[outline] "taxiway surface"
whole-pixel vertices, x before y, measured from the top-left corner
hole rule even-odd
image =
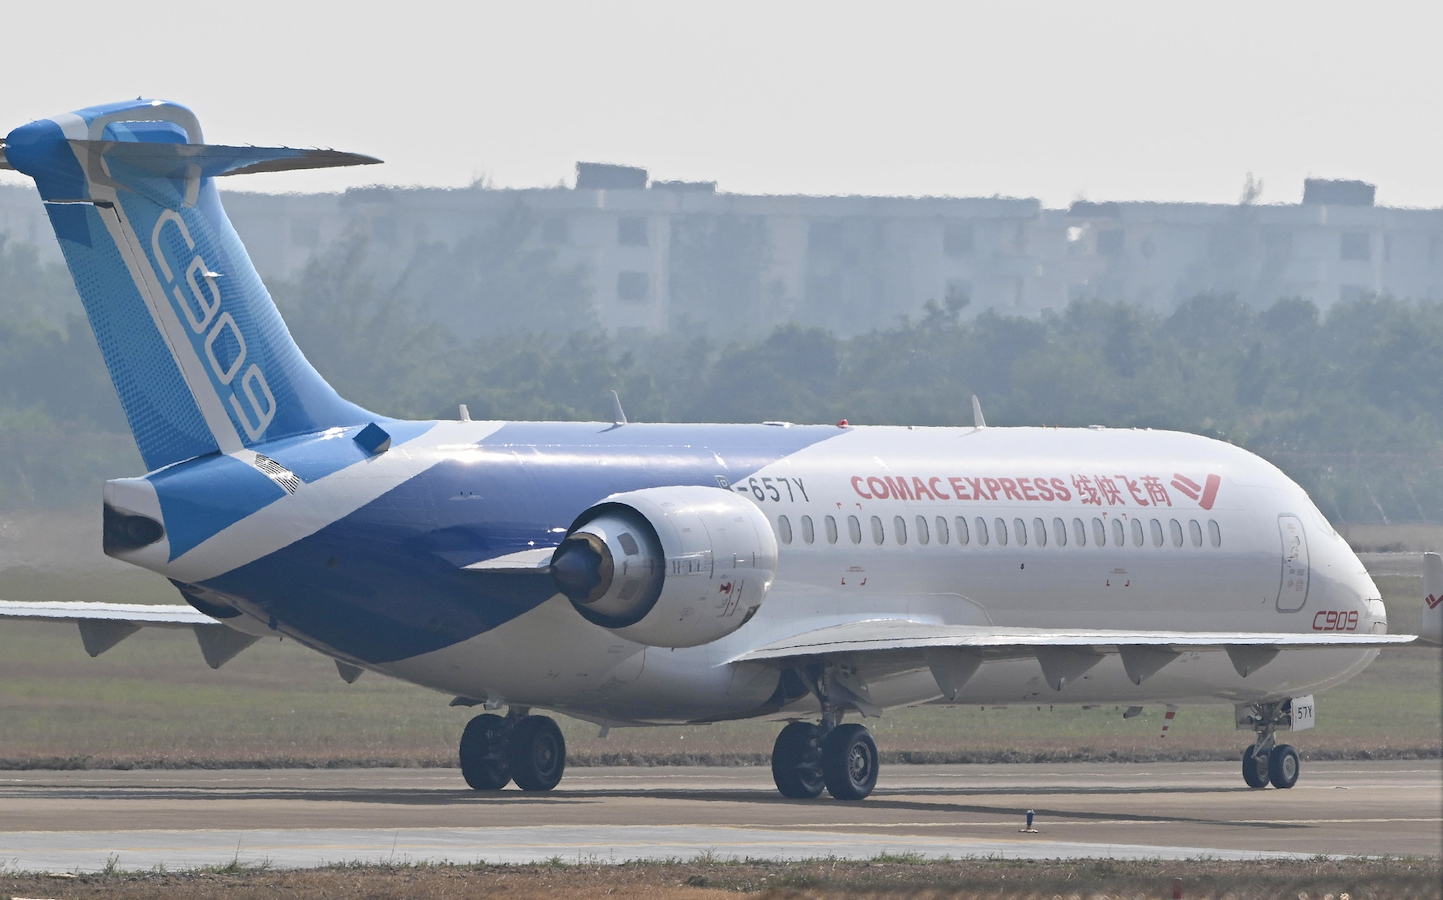
[[[767,769],[651,768],[571,769],[560,789],[548,794],[478,794],[459,788],[455,770],[116,771],[0,772],[0,865],[29,870],[94,870],[114,859],[121,868],[183,867],[243,862],[298,867],[350,861],[615,861],[695,857],[708,852],[722,858],[869,858],[885,852],[943,856],[1175,858],[1208,855],[1227,858],[1288,855],[1439,855],[1443,850],[1443,774],[1437,761],[1308,763],[1295,789],[1252,791],[1242,785],[1237,765],[1221,763],[917,766],[888,766],[876,793],[861,803],[784,800],[775,794]],[[1035,810],[1038,835],[1019,833],[1027,809]]]

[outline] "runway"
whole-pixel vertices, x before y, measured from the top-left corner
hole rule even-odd
[[[621,862],[634,859],[874,857],[882,853],[946,856],[1157,858],[1392,855],[1436,856],[1443,852],[1443,779],[1437,761],[1306,763],[1302,780],[1290,791],[1246,789],[1232,763],[888,766],[873,797],[859,803],[784,800],[774,793],[767,769],[652,768],[572,769],[558,791],[540,795],[510,790],[486,796],[459,789],[455,770],[105,771],[0,773],[0,867],[49,871],[96,870],[113,860],[124,869],[183,868],[232,862],[296,868],[355,861]],[[1019,833],[1027,808],[1035,810],[1038,835]]]

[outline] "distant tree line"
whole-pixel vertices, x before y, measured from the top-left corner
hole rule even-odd
[[[1374,297],[1340,304],[1323,313],[1309,300],[1283,299],[1257,310],[1228,295],[1198,295],[1164,316],[1123,304],[1086,300],[1036,319],[985,312],[970,317],[961,298],[929,304],[921,316],[847,339],[792,324],[749,335],[719,326],[657,336],[608,337],[599,333],[585,303],[584,273],[517,250],[522,221],[505,223],[465,247],[428,249],[424,287],[412,275],[384,284],[366,273],[364,244],[351,242],[317,258],[301,277],[272,287],[297,341],[319,370],[348,398],[388,416],[453,418],[464,401],[474,418],[606,419],[615,388],[633,421],[788,421],[934,425],[971,423],[969,395],[980,396],[990,424],[1172,428],[1230,441],[1270,459],[1308,488],[1324,512],[1341,523],[1443,521],[1443,304]],[[25,248],[0,244],[0,503],[54,505],[98,500],[98,481],[142,469],[96,347],[63,268],[38,264]],[[487,324],[487,338],[466,340],[442,324],[445,309],[469,308]],[[443,290],[428,304],[417,293]]]

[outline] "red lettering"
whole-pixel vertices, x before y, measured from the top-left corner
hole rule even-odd
[[[939,499],[951,499],[940,486],[939,483],[942,480],[938,477],[931,477],[929,481],[930,488],[933,494]]]
[[[1355,611],[1348,613],[1348,631],[1356,630],[1358,623],[1358,613]]]
[[[864,493],[861,486],[863,479],[859,476],[853,476],[851,479],[851,483],[856,493],[864,499],[873,499],[873,495],[870,493]]]
[[[997,479],[991,478],[984,478],[983,482],[988,491],[988,499],[997,499],[998,491],[1003,488],[1001,484]]]
[[[1013,479],[1007,478],[1001,478],[1000,482],[1005,495],[1008,499],[1012,499],[1020,501],[1024,499],[1017,489],[1017,483]]]
[[[1036,502],[1039,498],[1034,491],[1031,478],[1020,478],[1016,481],[1024,499]]]
[[[954,492],[956,500],[969,500],[973,498],[967,494],[967,489],[963,479],[956,477],[950,477],[949,482]]]
[[[912,481],[912,486],[913,492],[920,501],[925,494],[928,499],[936,500],[937,498],[928,488],[926,484],[918,476],[913,476]]]
[[[1047,479],[1042,477],[1033,479],[1033,483],[1039,495],[1039,499],[1043,502],[1048,502],[1053,500],[1055,496],[1053,490],[1049,487]]]
[[[1312,629],[1320,631],[1324,629],[1318,624],[1319,617],[1324,616],[1324,612],[1320,611],[1315,614],[1312,625]]]
[[[967,477],[967,481],[971,487],[973,495],[972,499],[977,500],[989,500],[993,498],[982,483],[983,479]]]
[[[874,494],[874,499],[887,499],[890,495],[888,483],[879,478],[873,476],[867,478],[866,482],[868,487]]]
[[[1050,478],[1051,484],[1056,494],[1056,499],[1062,502],[1068,502],[1071,498],[1071,494],[1062,478]]]
[[[898,499],[913,500],[914,498],[907,484],[905,477],[900,477],[886,476],[885,479],[891,488],[891,498]]]

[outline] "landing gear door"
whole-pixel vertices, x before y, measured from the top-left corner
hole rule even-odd
[[[1281,612],[1292,612],[1302,609],[1306,602],[1310,576],[1308,547],[1302,522],[1297,516],[1283,515],[1278,518],[1281,541],[1281,566],[1280,585],[1277,600],[1277,610]]]

